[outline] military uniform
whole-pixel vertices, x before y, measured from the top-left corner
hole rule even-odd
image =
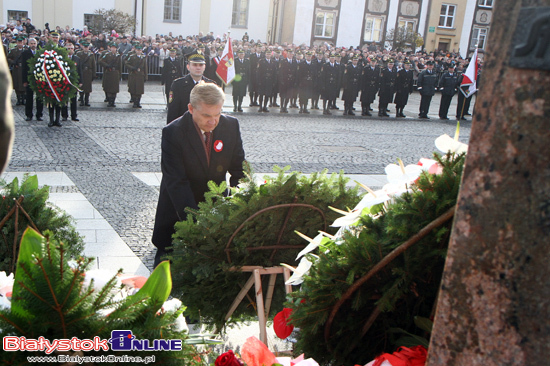
[[[92,91],[92,83],[96,76],[96,62],[94,54],[90,51],[83,50],[76,55],[79,57],[80,61],[82,75],[81,84],[82,84],[81,101],[80,106],[90,106],[89,101],[89,96]],[[81,45],[85,47],[89,46],[89,43],[85,42],[81,42]]]
[[[246,96],[248,81],[249,83],[250,65],[250,60],[243,58],[242,60],[238,58],[234,60],[235,72],[235,78],[232,83],[233,88],[232,92],[234,108],[234,112],[243,112],[242,107],[242,103],[244,96]],[[244,54],[244,50],[239,50],[237,54]]]
[[[274,53],[272,60],[276,65],[276,69],[274,78],[273,83],[273,87],[271,96],[270,101],[270,107],[280,107],[277,102],[277,96],[279,93],[279,66],[282,60],[280,57],[281,52],[277,49]]]
[[[276,82],[276,77],[277,69],[278,65],[269,58],[264,58],[259,61],[257,69],[257,90],[259,97],[259,112],[268,112],[267,105],[270,98],[273,92],[274,87]]]
[[[291,98],[293,97],[296,86],[296,73],[298,64],[297,64],[296,60],[291,57],[282,59],[279,65],[279,89],[281,97],[281,113],[288,113],[287,107]]]
[[[394,101],[396,105],[396,117],[406,117],[403,112],[404,108],[408,102],[409,95],[413,92],[413,71],[411,70],[402,69],[397,72],[396,81],[396,93]]]
[[[307,109],[308,104],[308,100],[312,97],[316,74],[316,68],[312,61],[308,61],[304,60],[298,64],[297,69],[298,92],[300,107],[300,113],[304,113],[309,114],[309,111]]]
[[[318,52],[316,60],[312,61],[315,66],[316,76],[314,80],[314,85],[312,95],[312,109],[319,109],[318,104],[319,99],[321,95],[323,87],[322,77],[323,67],[325,63],[323,59],[323,54]]]
[[[439,81],[438,86],[441,92],[441,98],[439,112],[439,118],[445,120],[449,119],[447,115],[449,107],[451,103],[452,99],[456,92],[458,87],[458,78],[457,74],[453,72],[448,71],[443,73]]]
[[[170,57],[164,60],[164,66],[162,70],[161,79],[161,85],[164,85],[165,92],[165,96],[168,102],[170,89],[173,81],[183,76],[183,72],[181,60],[177,58]]]
[[[321,97],[323,100],[323,114],[327,115],[331,114],[328,108],[328,103],[333,100],[337,98],[339,94],[339,88],[338,90],[340,72],[339,67],[333,62],[329,62],[323,65],[320,79],[321,89]]]
[[[24,85],[23,85],[26,81],[26,75],[23,74],[23,64],[22,53],[26,49],[17,47],[12,49],[9,53],[7,57],[8,62],[11,72],[13,87],[15,91],[17,98],[16,105],[21,105],[25,104],[25,97],[26,89]],[[18,42],[22,42],[24,38],[17,38]]]
[[[419,110],[419,118],[429,119],[428,115],[430,103],[435,91],[437,84],[437,76],[434,70],[427,69],[429,68],[425,69],[419,74],[417,82],[417,88],[421,95],[421,100]],[[428,64],[432,64],[433,66],[433,62],[429,61]]]
[[[252,53],[249,58],[250,62],[250,75],[249,86],[250,106],[258,106],[257,99],[258,101],[258,91],[257,70],[259,61],[264,57],[261,53]]]
[[[115,103],[116,97],[119,92],[119,88],[121,73],[122,66],[121,55],[117,53],[108,52],[102,56],[99,60],[99,64],[104,68],[103,85],[104,92],[105,92],[107,97],[108,107],[116,107]],[[110,44],[109,47],[112,48],[116,47],[116,44]]]
[[[344,90],[342,96],[345,106],[344,115],[355,115],[353,111],[353,104],[356,100],[361,85],[362,69],[357,65],[349,64],[346,68],[343,78],[343,86]]]
[[[380,79],[379,102],[379,111],[378,116],[384,117],[388,117],[387,110],[388,104],[393,102],[395,91],[395,85],[397,73],[396,68],[392,65],[391,68],[388,66],[380,69]],[[389,64],[393,64],[393,61],[388,63]]]
[[[367,116],[371,116],[370,110],[370,106],[374,101],[379,90],[380,84],[380,68],[375,64],[374,66],[368,65],[363,69],[361,95],[362,115]]]
[[[148,77],[147,70],[147,62],[146,58],[143,54],[139,55],[136,53],[128,58],[125,64],[129,72],[128,79],[128,91],[130,94],[133,101],[133,108],[141,108],[140,101],[141,97],[144,93],[144,85]]]

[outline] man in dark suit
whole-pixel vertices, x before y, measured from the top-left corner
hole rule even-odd
[[[226,180],[226,173],[231,173],[230,185],[235,186],[244,175],[242,166],[245,156],[241,139],[238,120],[221,114],[225,95],[222,89],[215,84],[201,82],[190,92],[190,102],[186,113],[163,128],[161,147],[162,151],[161,160],[162,178],[153,234],[152,242],[158,249],[155,259],[154,266],[158,264],[172,242],[175,223],[186,219],[186,208],[198,209],[198,203],[204,201],[204,194],[208,190],[207,183],[211,180],[218,184]]]
[[[167,102],[169,97],[170,89],[173,81],[183,76],[182,64],[179,58],[176,57],[176,49],[172,48],[169,53],[170,57],[164,60],[164,66],[162,70],[161,79],[161,85],[164,85],[165,95]]]
[[[29,48],[24,51],[22,55],[22,65],[24,77],[24,85],[26,89],[26,101],[25,105],[26,121],[31,121],[33,116],[33,105],[34,93],[30,86],[28,82],[28,75],[34,71],[33,69],[29,69],[28,60],[32,58],[37,51],[37,40],[34,38],[29,38],[28,42]],[[39,96],[36,96],[36,121],[42,121],[43,111],[43,105],[42,101]]]
[[[185,76],[173,81],[170,91],[168,103],[167,123],[171,122],[177,118],[182,116],[188,110],[188,106],[190,99],[190,93],[197,83],[202,80],[208,83],[214,83],[214,81],[203,76],[206,63],[204,55],[198,53],[189,56],[187,68],[190,73]]]

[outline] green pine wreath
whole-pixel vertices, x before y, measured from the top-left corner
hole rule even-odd
[[[40,48],[28,62],[29,70],[33,70],[28,74],[28,82],[30,87],[37,96],[47,105],[56,105],[63,106],[67,104],[71,98],[75,96],[79,80],[76,65],[68,56],[67,50],[48,42],[44,48]]]

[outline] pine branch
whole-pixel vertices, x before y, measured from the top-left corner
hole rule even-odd
[[[27,334],[25,331],[16,324],[10,320],[10,319],[6,317],[1,313],[0,314],[0,318],[1,318],[6,322],[11,325],[15,328],[22,334],[26,336]]]
[[[57,298],[56,293],[52,287],[50,279],[44,267],[42,261],[42,257],[36,261],[41,269],[51,294],[56,306],[53,308],[59,315],[61,322],[61,326],[63,333],[63,337],[67,339],[67,331],[65,321],[65,315],[62,307],[59,303]],[[50,247],[49,243],[47,243],[48,253]],[[51,262],[51,255],[50,260]]]

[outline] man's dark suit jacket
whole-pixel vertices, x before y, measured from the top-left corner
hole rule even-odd
[[[194,81],[189,73],[188,75],[177,79],[172,82],[169,98],[167,117],[167,124],[180,117],[188,110],[188,106],[190,99],[190,94],[195,85]],[[215,83],[214,81],[203,76],[202,80],[209,83]]]
[[[241,139],[238,120],[229,116],[222,115],[218,125],[213,132],[211,156],[209,166],[201,136],[197,131],[189,111],[162,129],[161,158],[162,178],[153,234],[152,241],[157,248],[163,249],[171,245],[175,222],[186,219],[185,207],[197,209],[197,203],[204,201],[204,194],[207,190],[207,183],[211,180],[218,184],[226,180],[226,171],[231,174],[230,185],[235,187],[244,175],[242,166],[245,156]]]

